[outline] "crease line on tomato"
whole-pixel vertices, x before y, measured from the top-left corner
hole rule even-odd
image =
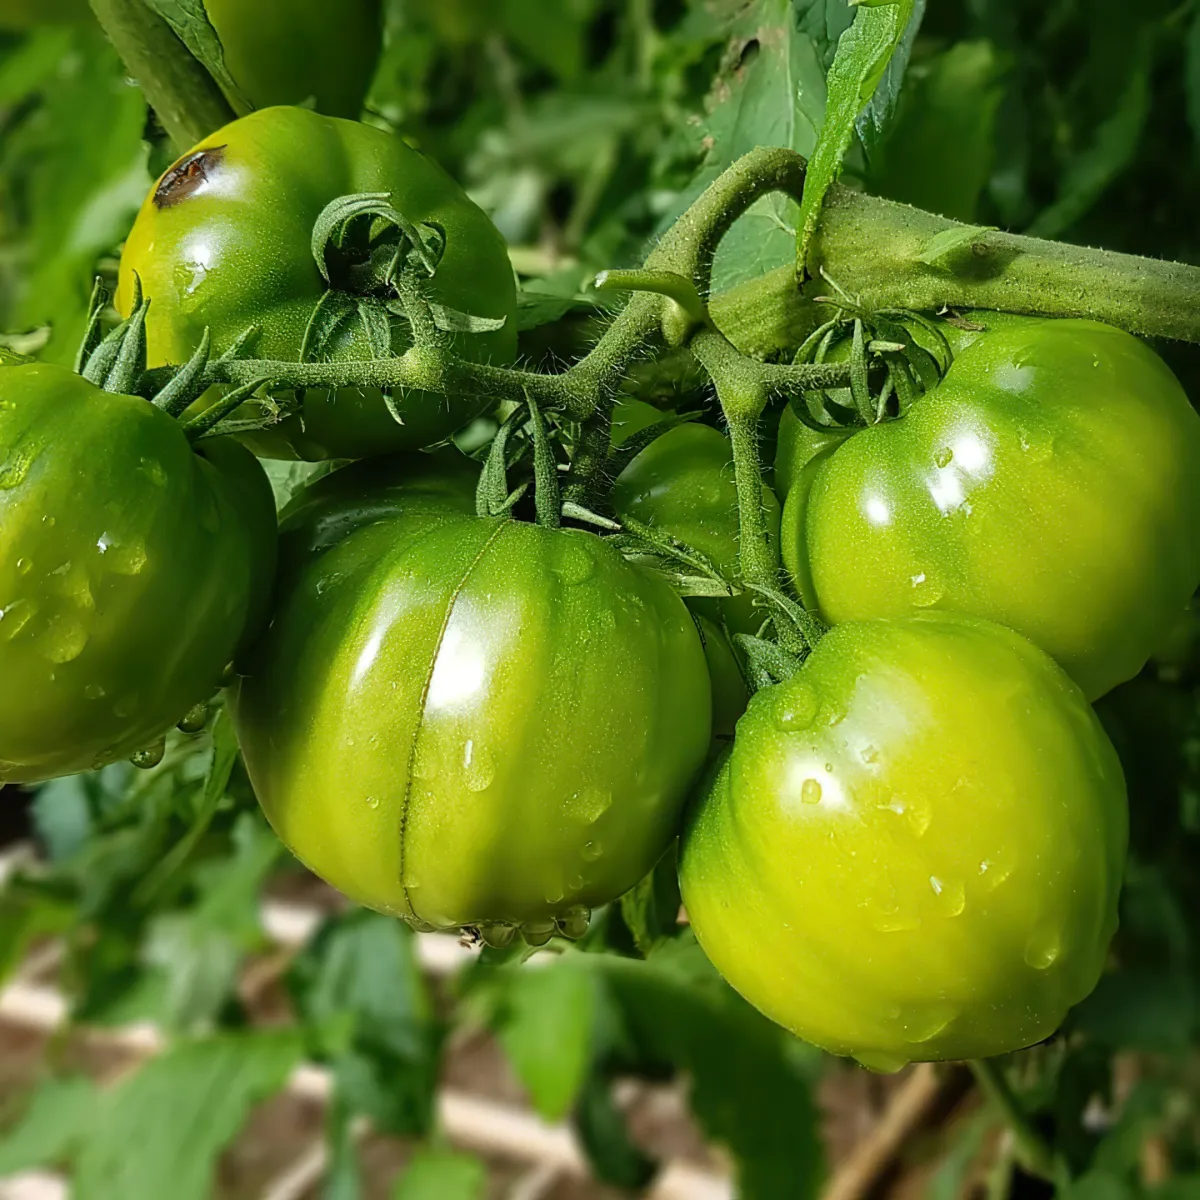
[[[455,587],[448,601],[444,618],[436,640],[428,672],[422,687],[418,708],[417,720],[412,739],[406,770],[405,791],[401,806],[398,829],[399,843],[399,880],[405,904],[413,920],[422,921],[413,906],[405,880],[406,848],[405,842],[410,804],[414,768],[419,742],[425,719],[429,691],[443,644],[458,601],[471,576],[493,544],[510,522],[505,519],[489,536],[464,571],[459,583]]]

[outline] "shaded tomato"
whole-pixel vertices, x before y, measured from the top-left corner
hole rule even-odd
[[[1118,757],[1079,689],[1044,653],[1016,633],[973,617],[931,613],[841,625],[830,632],[791,681],[758,692],[741,721],[732,750],[701,793],[683,843],[681,881],[691,923],[708,955],[730,983],[763,1012],[804,1039],[877,1068],[894,1069],[911,1060],[974,1058],[1013,1051],[1047,1037],[1097,982],[1116,923],[1128,831],[1124,784]]]
[[[218,438],[193,449],[178,423],[142,399],[106,393],[64,368],[41,364],[0,369],[0,679],[0,781],[30,781],[88,770],[141,750],[212,693],[253,622],[265,616],[275,557],[275,508],[262,468],[242,446]]]
[[[152,304],[148,322],[150,366],[188,361],[208,327],[218,355],[252,327],[259,331],[253,347],[260,358],[298,360],[313,311],[327,287],[312,254],[313,225],[330,202],[347,194],[384,193],[411,222],[437,227],[445,237],[445,251],[430,287],[433,300],[444,308],[506,324],[500,329],[453,334],[454,353],[474,361],[510,362],[516,350],[515,283],[503,239],[484,213],[442,169],[401,140],[378,129],[291,107],[259,111],[216,132],[173,166],[151,190],[124,248],[117,303],[122,314],[131,311],[136,274]],[[396,400],[396,419],[378,390],[348,388],[335,391],[307,389],[300,412],[245,440],[260,456],[303,459],[354,458],[414,449],[440,442],[478,413],[488,402],[480,396],[443,397],[410,390]],[[350,319],[341,326],[326,357],[360,360],[373,358],[363,325]],[[392,328],[392,350],[400,354],[410,343],[408,325],[397,319]],[[335,283],[348,284],[349,262],[334,270]]]

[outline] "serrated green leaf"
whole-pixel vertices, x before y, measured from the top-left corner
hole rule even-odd
[[[74,1200],[210,1200],[217,1157],[240,1131],[253,1107],[277,1092],[300,1059],[303,1039],[294,1030],[228,1035],[184,1043],[153,1060],[105,1095],[95,1112],[92,1130],[79,1156],[73,1183]]]
[[[859,119],[882,81],[890,63],[904,40],[915,12],[914,0],[899,0],[894,4],[860,8],[852,25],[842,36],[827,81],[828,98],[820,134],[809,164],[799,222],[797,260],[802,270],[807,262],[807,251],[818,221],[826,193],[839,176]]]
[[[70,1159],[89,1136],[96,1118],[98,1099],[96,1086],[86,1078],[47,1079],[35,1091],[20,1121],[0,1139],[0,1178],[35,1168],[61,1165]]]
[[[536,1110],[547,1120],[561,1120],[573,1105],[592,1062],[594,1026],[600,1001],[593,977],[572,959],[546,967],[505,972],[499,979],[504,984],[495,1031],[516,1072],[529,1093]]]
[[[234,81],[226,65],[221,41],[207,14],[203,0],[146,0],[147,5],[166,21],[188,49],[212,75],[241,116],[253,110],[253,106]]]

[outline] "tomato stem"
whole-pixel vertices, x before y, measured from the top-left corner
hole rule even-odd
[[[836,186],[829,192],[806,266],[815,281],[822,271],[842,281],[868,309],[897,308],[937,311],[947,307],[1094,319],[1140,334],[1200,342],[1200,267],[1069,245],[959,223],[904,205]]]
[[[164,19],[142,0],[90,0],[94,13],[177,148],[183,151],[233,120],[236,115],[212,76],[186,48]]]
[[[1012,1133],[1018,1159],[1025,1170],[1051,1182],[1055,1177],[1055,1156],[1052,1148],[1034,1126],[1028,1114],[1012,1089],[1003,1071],[995,1059],[969,1060],[968,1065],[981,1089],[1001,1112]]]

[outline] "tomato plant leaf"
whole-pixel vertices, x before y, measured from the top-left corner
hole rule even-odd
[[[80,1200],[203,1200],[211,1196],[216,1158],[241,1129],[252,1107],[276,1093],[299,1060],[303,1042],[294,1030],[230,1034],[182,1043],[137,1071],[100,1099],[91,1131],[79,1155],[73,1182],[73,1195]]]
[[[876,92],[911,27],[919,23],[922,12],[912,0],[893,0],[859,8],[853,24],[842,36],[827,80],[828,98],[820,133],[809,163],[799,221],[797,260],[801,273],[806,267],[808,250],[828,188],[837,180],[861,116]],[[898,84],[888,84],[892,99],[882,101],[877,117],[890,110]],[[873,116],[871,126],[879,129]]]
[[[245,115],[253,108],[228,71],[221,41],[207,14],[203,0],[146,0],[149,7],[165,20],[188,49],[212,75],[240,115]]]
[[[487,1193],[487,1173],[483,1163],[472,1155],[439,1149],[423,1149],[415,1154],[396,1183],[391,1200],[483,1200]]]

